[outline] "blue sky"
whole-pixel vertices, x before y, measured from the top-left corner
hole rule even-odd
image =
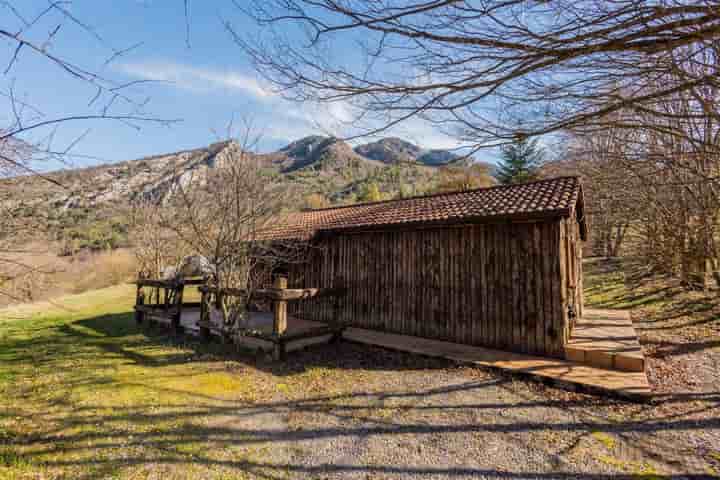
[[[94,159],[76,159],[73,166],[130,159],[206,145],[226,136],[228,123],[242,118],[251,119],[254,132],[262,137],[259,148],[267,152],[306,135],[331,133],[341,137],[350,133],[337,122],[350,117],[345,104],[322,106],[292,103],[282,99],[267,88],[223,27],[223,20],[230,20],[237,31],[252,33],[254,26],[228,1],[190,1],[190,42],[186,43],[184,8],[182,0],[75,0],[70,7],[73,15],[93,26],[102,42],[78,26],[66,21],[51,45],[51,51],[68,58],[91,71],[95,71],[120,82],[148,79],[161,81],[127,91],[140,99],[150,96],[146,111],[154,117],[183,120],[169,127],[143,123],[139,131],[114,122],[99,122],[63,124],[54,135],[55,149],[62,147],[89,129],[74,151]],[[49,117],[89,113],[88,103],[95,93],[91,87],[71,78],[55,66],[29,52],[23,51],[13,69],[1,79],[4,91],[13,83],[16,94],[23,95]],[[450,148],[458,145],[455,141],[418,120],[390,132],[428,148]],[[59,22],[57,15],[37,24],[29,33],[40,41]],[[20,4],[24,15],[30,17],[48,6],[47,0],[23,0]],[[139,42],[143,44],[108,65],[103,65],[114,49],[124,49]],[[0,43],[0,64],[4,70],[14,50],[9,43]],[[1,27],[10,14],[0,6]],[[339,50],[350,46],[336,45]],[[3,114],[9,115],[5,105]]]

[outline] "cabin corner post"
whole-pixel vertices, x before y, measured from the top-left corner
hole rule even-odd
[[[144,305],[145,297],[141,283],[137,282],[136,301],[136,307],[140,307]],[[143,323],[144,317],[144,312],[137,308],[135,310],[135,319],[137,324],[140,325]]]

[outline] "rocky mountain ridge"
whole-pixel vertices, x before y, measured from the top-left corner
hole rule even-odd
[[[55,185],[38,176],[25,176],[0,179],[0,212],[20,221],[37,222],[42,219],[50,239],[69,245],[68,252],[86,248],[113,248],[128,240],[128,207],[137,199],[162,200],[178,184],[186,184],[204,176],[212,169],[237,156],[241,148],[235,141],[222,141],[201,148],[186,150],[104,165],[47,173],[44,177],[50,177],[63,187]],[[433,190],[441,181],[442,166],[464,167],[451,152],[425,150],[399,139],[386,139],[353,148],[344,141],[332,137],[310,136],[293,142],[275,152],[253,155],[275,180],[297,188],[303,195],[297,207],[316,207],[374,199],[378,194],[383,198],[421,194]]]
[[[355,147],[354,151],[359,154],[367,158],[380,161],[387,164],[408,163],[414,162],[429,166],[439,166],[449,164],[463,160],[461,156],[447,150],[433,149],[424,149],[412,143],[396,137],[387,137],[374,142],[361,145]]]
[[[50,173],[46,175],[66,187],[61,188],[51,184],[38,177],[17,177],[0,180],[0,204],[9,209],[52,209],[63,211],[70,209],[92,208],[97,205],[123,203],[139,198],[159,198],[166,194],[175,182],[186,183],[221,164],[241,148],[236,142],[229,140],[211,144],[206,147],[163,154],[110,164]],[[356,192],[363,182],[372,180],[380,183],[388,181],[416,184],[430,181],[440,167],[456,161],[458,157],[450,152],[424,149],[398,138],[387,138],[354,147],[336,138],[320,136],[309,136],[293,142],[275,152],[257,155],[269,170],[281,177],[281,181],[301,183],[310,191],[319,192],[340,202],[345,192]]]

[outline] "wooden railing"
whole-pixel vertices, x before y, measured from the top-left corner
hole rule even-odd
[[[180,323],[183,307],[199,307],[201,302],[184,302],[183,298],[185,285],[202,285],[205,280],[199,279],[165,280],[151,279],[141,279],[135,282],[137,289],[136,293],[135,318],[138,324],[142,324],[148,314],[157,317],[167,318],[177,333],[182,330]]]
[[[342,288],[316,288],[294,289],[287,288],[287,277],[276,277],[272,288],[258,289],[249,293],[245,290],[229,288],[220,289],[204,285],[198,288],[202,295],[200,319],[200,331],[202,336],[210,337],[212,328],[210,313],[212,308],[220,306],[224,296],[231,296],[242,297],[248,300],[268,300],[272,301],[273,321],[272,333],[268,334],[262,331],[246,330],[240,334],[271,342],[275,345],[274,352],[274,358],[283,358],[285,354],[285,346],[290,341],[321,336],[330,334],[336,337],[340,335],[345,326],[336,321],[330,323],[325,326],[293,332],[288,332],[287,302],[323,297],[334,297],[335,310],[337,310],[339,298],[347,292]],[[332,317],[337,320],[337,315]]]

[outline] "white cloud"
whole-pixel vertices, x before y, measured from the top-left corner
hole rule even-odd
[[[211,92],[219,87],[237,91],[251,96],[256,99],[266,101],[274,97],[273,93],[262,87],[255,78],[236,71],[223,71],[214,69],[185,65],[169,62],[144,62],[140,63],[118,63],[115,68],[128,75],[135,78],[171,82],[175,87],[198,92]]]
[[[300,104],[288,101],[262,86],[255,77],[235,70],[224,70],[177,63],[170,61],[144,61],[146,62],[122,63],[116,64],[114,68],[133,78],[171,82],[174,87],[203,94],[215,94],[220,89],[247,96],[263,104],[261,108],[254,110],[258,126],[262,125],[259,133],[267,139],[290,142],[305,136],[316,134],[343,137],[353,137],[366,128],[380,127],[381,123],[358,126],[354,121],[359,112],[348,101],[339,101],[322,104],[308,102]],[[398,136],[427,149],[453,149],[464,146],[458,140],[445,134],[430,123],[419,118],[412,118],[380,134],[379,136]],[[373,138],[359,138],[350,143],[357,144],[373,141]],[[457,153],[462,153],[467,150],[461,150]]]

